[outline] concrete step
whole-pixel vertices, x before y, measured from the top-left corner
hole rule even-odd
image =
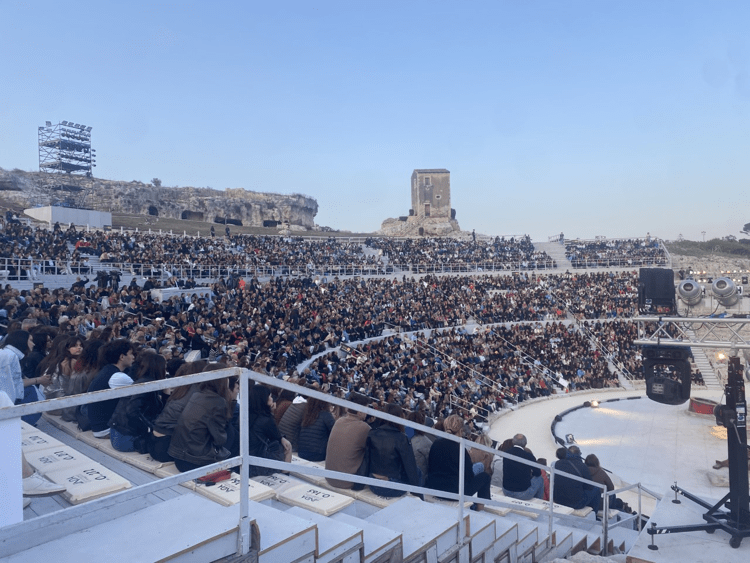
[[[305,520],[310,520],[316,524],[316,542],[315,559],[316,563],[362,563],[364,559],[364,542],[363,531],[360,527],[341,521],[335,521],[322,515],[297,506],[293,506],[285,512]]]
[[[404,497],[387,507],[380,510],[366,519],[369,522],[395,530],[401,530],[403,535],[403,563],[427,561],[442,561],[448,553],[456,547],[459,529],[455,514],[447,515],[448,510],[441,506],[424,502],[414,497]],[[466,515],[464,525],[468,525],[468,515]]]
[[[238,511],[236,507],[226,508],[195,495],[183,495],[130,514],[28,549],[3,559],[6,563],[36,563],[40,561],[61,561],[80,553],[80,546],[86,545],[86,557],[110,563],[144,561],[205,562],[229,556],[236,552],[237,540]],[[253,521],[251,525],[257,539],[257,530]],[[94,536],[102,539],[98,542],[90,541]]]
[[[624,527],[617,527],[613,528],[609,528],[608,535],[613,541],[615,546],[622,547],[619,551],[626,553],[634,546],[637,541],[639,536],[639,532],[633,529]]]
[[[388,561],[397,561],[401,559],[403,551],[402,542],[402,535],[400,531],[396,531],[372,522],[345,513],[339,512],[329,518],[333,521],[353,526],[362,530],[364,543],[364,563],[382,563]]]
[[[259,533],[258,563],[277,563],[283,561],[298,563],[306,562],[314,563],[318,536],[317,526],[312,520],[301,518],[293,514],[289,514],[261,503],[250,501],[249,515],[256,521]],[[238,511],[238,504],[230,508]]]

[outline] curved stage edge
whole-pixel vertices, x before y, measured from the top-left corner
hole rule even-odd
[[[544,457],[550,465],[556,460],[555,451],[559,446],[551,430],[564,441],[566,434],[572,434],[584,457],[591,453],[596,454],[602,466],[612,472],[615,485],[639,483],[658,494],[664,494],[675,482],[700,497],[717,500],[728,492],[728,469],[712,469],[714,461],[727,458],[726,428],[717,427],[714,416],[690,412],[690,402],[677,406],[662,405],[647,399],[644,390],[616,390],[585,391],[551,399],[538,400],[500,417],[491,424],[490,437],[501,442],[519,432],[527,436],[528,446],[537,458]],[[720,394],[695,390],[693,396],[712,401],[720,401]],[[599,401],[599,407],[582,406],[593,401]]]

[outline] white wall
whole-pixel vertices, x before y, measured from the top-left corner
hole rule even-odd
[[[112,226],[112,216],[110,212],[105,212],[62,207],[47,206],[43,207],[25,209],[24,212],[35,219],[53,224],[58,221],[61,225],[68,225],[70,222],[77,226],[89,226],[98,228],[102,228],[106,225]]]
[[[20,418],[0,421],[0,450],[2,454],[0,458],[0,480],[2,484],[0,488],[0,528],[23,520],[22,494],[21,437]],[[14,405],[5,392],[0,391],[0,408]]]

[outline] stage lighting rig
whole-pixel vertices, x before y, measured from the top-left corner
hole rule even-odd
[[[737,549],[745,537],[750,536],[750,498],[748,480],[748,458],[745,391],[742,366],[738,354],[739,349],[750,357],[750,318],[704,318],[660,315],[637,317],[639,339],[634,344],[642,347],[645,379],[649,398],[661,403],[674,405],[684,403],[690,396],[690,370],[688,359],[691,354],[691,347],[730,350],[727,377],[724,393],[726,398],[725,404],[716,408],[714,412],[718,424],[727,428],[730,487],[727,495],[717,503],[710,503],[691,494],[675,484],[671,489],[706,509],[702,522],[694,525],[658,526],[654,523],[647,531],[652,537],[651,549],[658,549],[653,540],[657,534],[702,531],[711,533],[720,528],[731,535],[730,546]],[[648,281],[657,280],[657,296],[663,310],[669,299],[669,292],[665,287],[669,274],[649,274],[641,277],[642,283],[639,287],[639,309],[658,313],[659,308],[648,285]],[[717,278],[710,289],[718,301],[729,306],[736,304],[741,293],[731,278]],[[679,284],[677,292],[682,300],[690,305],[690,300],[697,304],[705,290],[694,280],[688,279]],[[697,337],[695,331],[700,328],[701,336]],[[652,302],[646,303],[650,294]]]
[[[707,279],[710,284],[710,292],[707,292],[706,288],[693,278],[689,278],[681,282],[677,287],[677,292],[679,299],[690,307],[694,307],[700,304],[707,297],[712,297],[720,305],[727,309],[733,308],[740,304],[740,300],[743,294],[743,286],[737,283],[729,277],[720,277],[715,279],[708,277]],[[747,277],[744,277],[743,283],[747,281]]]

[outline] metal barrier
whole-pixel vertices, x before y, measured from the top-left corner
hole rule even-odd
[[[253,456],[247,451],[249,412],[246,404],[251,380],[257,383],[288,390],[335,405],[356,410],[378,418],[456,442],[460,444],[459,475],[464,475],[464,453],[467,448],[474,448],[545,471],[550,474],[550,499],[554,499],[554,479],[559,472],[552,467],[543,466],[476,443],[369,408],[360,406],[340,398],[241,368],[227,369],[133,385],[125,387],[19,405],[0,409],[0,421],[58,409],[129,396],[234,376],[239,377],[240,433],[240,455],[174,476],[164,478],[76,506],[5,527],[0,530],[0,543],[17,533],[42,530],[54,524],[78,517],[88,512],[112,506],[219,470],[241,465],[240,508],[238,525],[239,535],[237,555],[246,555],[250,548],[250,526],[248,488],[249,464],[263,466],[282,471],[293,471],[370,485],[383,485],[381,480],[306,466],[290,464]],[[389,488],[410,493],[432,495],[459,501],[457,509],[457,522],[462,530],[465,496],[463,479],[458,480],[458,494],[393,482],[388,483]],[[528,511],[548,515],[548,537],[552,537],[554,517],[563,520],[575,518],[554,511],[554,503],[550,501],[546,510],[524,507]],[[608,495],[605,493],[602,523],[605,551],[608,526]],[[563,472],[565,478],[585,483],[601,489],[606,493],[606,486]],[[495,500],[469,498],[487,505],[513,508],[514,505]],[[641,485],[634,485],[611,493],[629,489]],[[458,543],[468,541],[463,534]],[[639,515],[641,505],[639,496]]]

